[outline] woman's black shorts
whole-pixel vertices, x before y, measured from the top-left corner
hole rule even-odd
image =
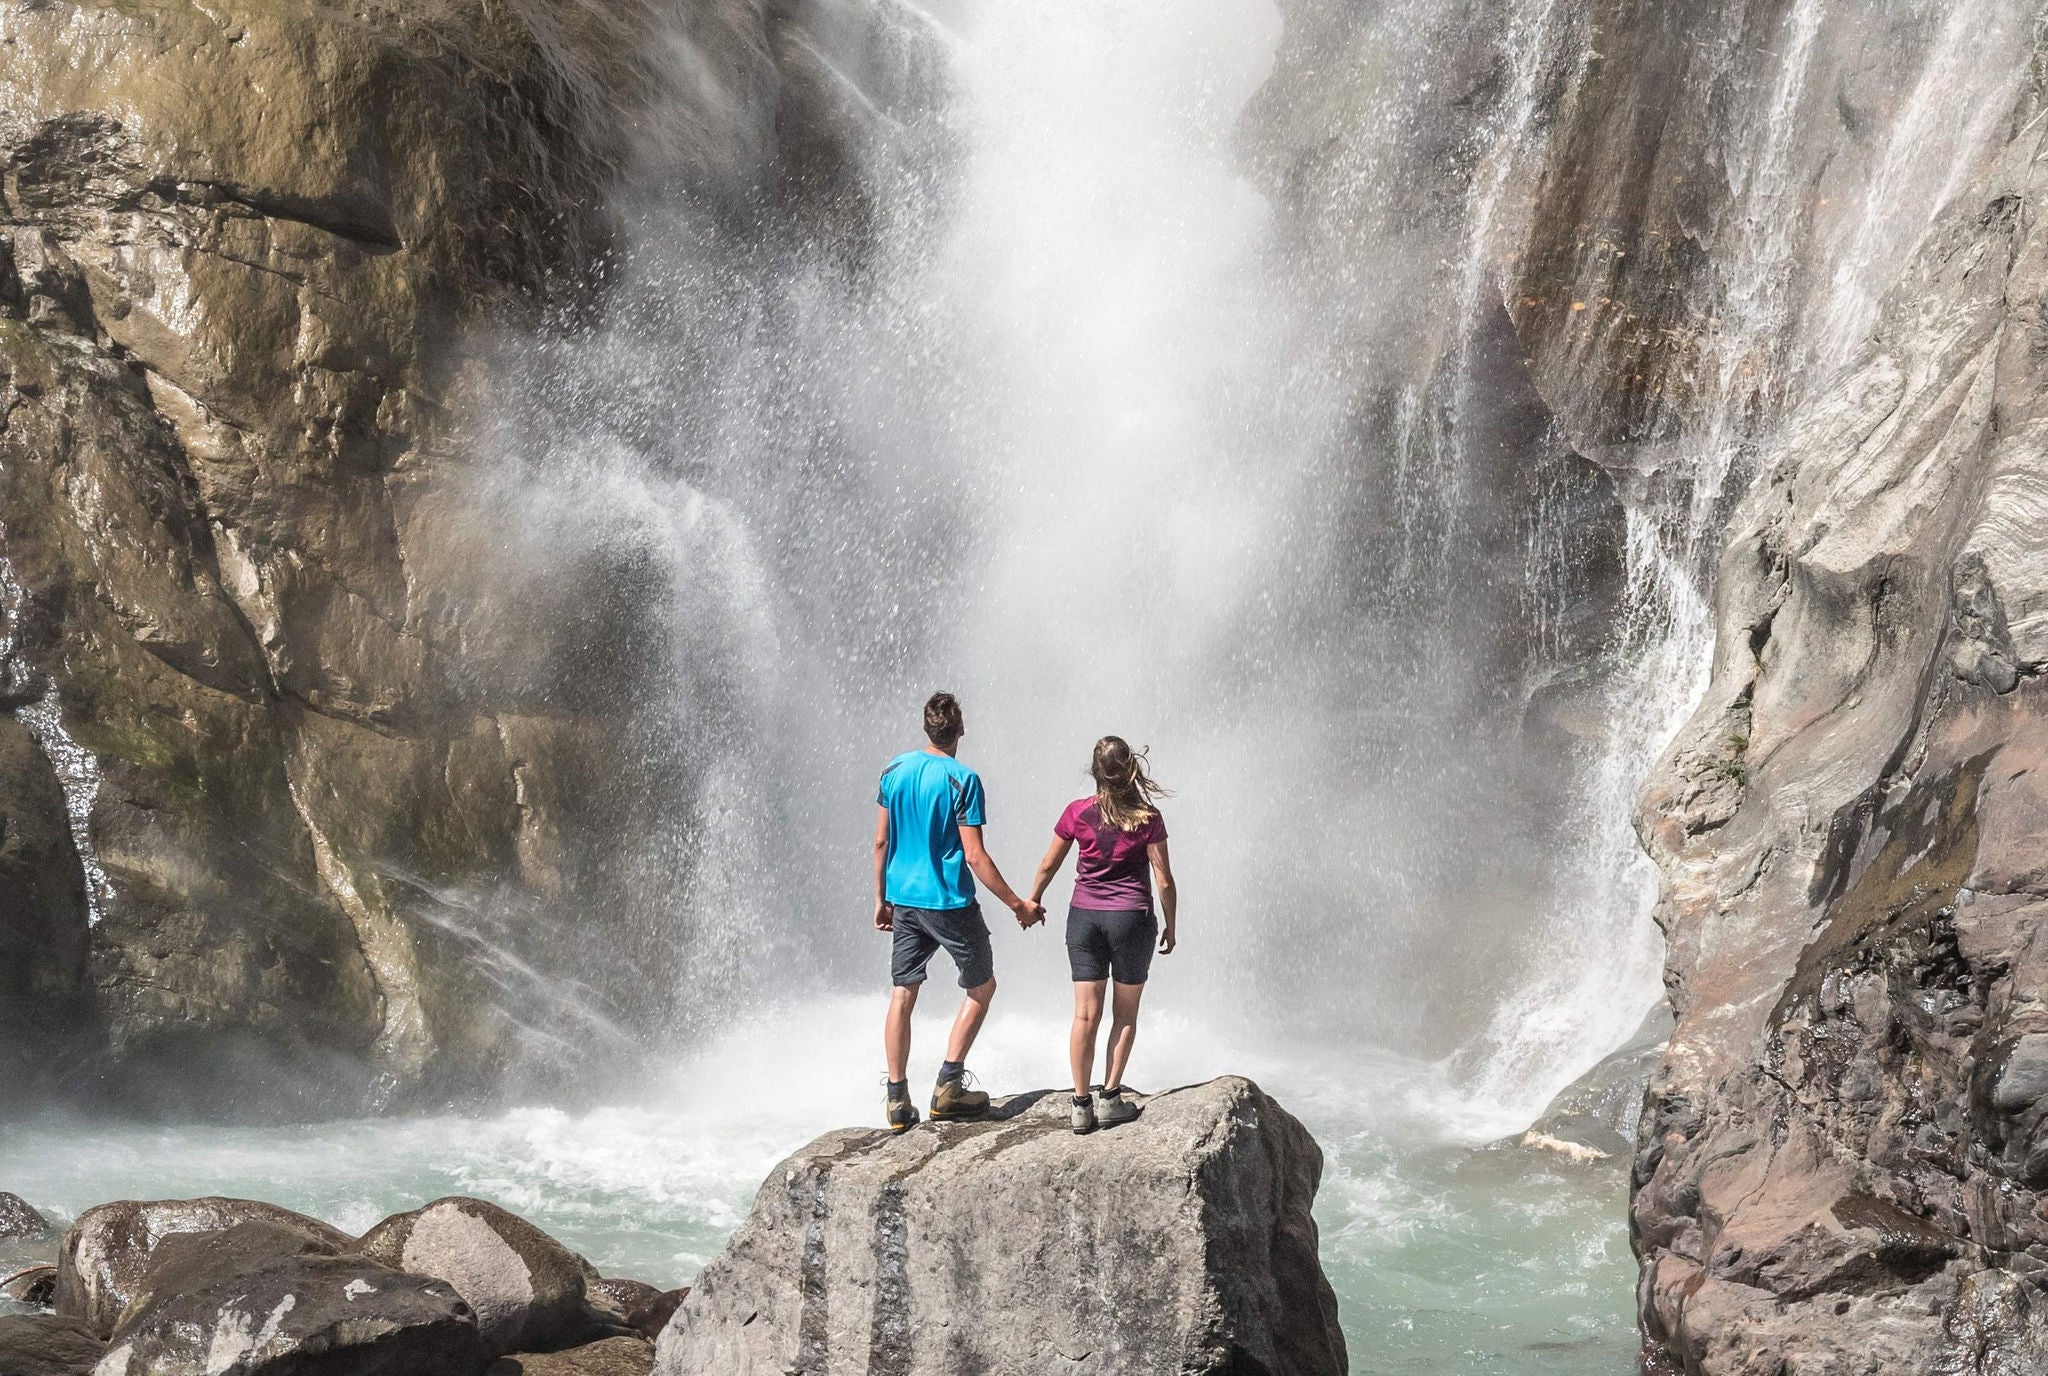
[[[1156,918],[1150,910],[1104,911],[1070,907],[1065,937],[1074,982],[1094,982],[1113,977],[1116,983],[1134,985],[1146,983],[1158,935]]]

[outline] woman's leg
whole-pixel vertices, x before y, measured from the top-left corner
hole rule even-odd
[[[1070,1056],[1076,1097],[1087,1096],[1090,1092],[1097,1034],[1102,1017],[1106,980],[1074,982],[1075,1011],[1070,1037]]]
[[[1145,985],[1118,983],[1113,985],[1111,1030],[1107,1050],[1107,1061],[1104,1082],[1106,1088],[1120,1088],[1135,1038],[1135,1027]],[[1098,991],[1097,1016],[1099,1021],[1100,995]]]

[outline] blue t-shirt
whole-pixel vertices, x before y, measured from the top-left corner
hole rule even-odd
[[[904,753],[890,762],[881,775],[876,801],[890,812],[889,839],[885,875],[885,896],[890,905],[933,910],[963,909],[975,901],[975,885],[965,860],[959,827],[984,825],[984,795],[979,775],[950,756],[919,750]]]

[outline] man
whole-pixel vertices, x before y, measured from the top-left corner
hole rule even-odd
[[[892,995],[884,1027],[887,1070],[886,1121],[897,1134],[920,1121],[907,1087],[912,1013],[932,955],[943,946],[955,962],[964,994],[929,1108],[934,1120],[975,1118],[986,1112],[990,1096],[966,1086],[964,1063],[981,1026],[996,987],[989,933],[975,898],[975,877],[1028,928],[1044,919],[1043,905],[1017,896],[983,846],[984,798],[979,775],[955,758],[965,722],[957,699],[943,691],[932,694],[923,711],[928,745],[894,758],[881,774],[874,851],[875,929],[893,934]]]

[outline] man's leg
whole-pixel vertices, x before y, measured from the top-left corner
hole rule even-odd
[[[996,980],[992,977],[972,988],[966,990],[950,1036],[946,1058],[948,1062],[960,1063],[965,1061],[986,1017],[990,1000],[997,987]]]
[[[911,1043],[912,1016],[921,985],[893,986],[885,1021],[884,1036],[888,1079],[894,1084],[907,1080],[907,1064]]]
[[[978,1118],[986,1112],[990,1100],[987,1092],[967,1087],[964,1062],[982,1025],[996,987],[990,938],[977,906],[949,912],[940,936],[959,968],[964,997],[952,1029],[945,1063],[941,1066],[931,1105],[934,1120]]]
[[[1075,1011],[1070,1036],[1070,1057],[1074,1083],[1074,1093],[1077,1099],[1090,1095],[1096,1041],[1103,1009],[1106,980],[1074,982]]]
[[[1145,984],[1115,983],[1113,987],[1111,1026],[1104,1083],[1106,1088],[1122,1088],[1124,1074],[1135,1039],[1135,1027]]]

